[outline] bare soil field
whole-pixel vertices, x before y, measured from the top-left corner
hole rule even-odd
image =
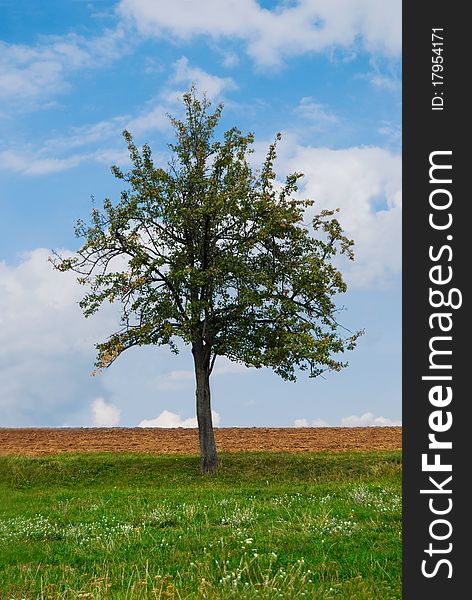
[[[0,455],[18,454],[31,456],[67,452],[133,452],[157,454],[178,454],[189,455],[198,453],[198,434],[196,429],[125,428],[0,428]],[[402,449],[402,427],[376,427],[332,428],[221,428],[215,430],[218,450],[224,452],[257,451],[292,452],[328,452],[386,450]]]

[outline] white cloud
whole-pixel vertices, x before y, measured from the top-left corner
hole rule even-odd
[[[120,421],[121,411],[115,405],[106,403],[103,398],[99,397],[93,401],[91,406],[93,417],[93,425],[97,427],[114,427],[118,425]]]
[[[67,131],[65,135],[47,139],[42,147],[45,152],[58,152],[75,148],[81,147],[99,142],[103,143],[103,141],[117,136],[125,126],[130,117],[126,115],[119,115],[109,119],[77,127],[72,127]]]
[[[398,0],[387,4],[371,0],[301,0],[295,3],[281,2],[272,10],[261,7],[256,0],[207,0],[203,2],[190,2],[186,0],[120,0],[119,11],[122,16],[134,23],[142,34],[148,36],[158,36],[167,35],[187,41],[196,36],[206,36],[217,40],[222,38],[239,39],[246,45],[246,50],[258,65],[277,65],[286,57],[312,52],[322,52],[337,47],[348,49],[359,43],[367,51],[399,56],[401,48],[401,4]]]
[[[124,128],[131,132],[134,135],[140,135],[151,131],[158,130],[163,131],[171,127],[167,115],[168,109],[169,108],[161,104],[156,105],[141,111],[135,116],[128,119],[124,126]]]
[[[126,50],[128,43],[124,31],[120,28],[113,30],[106,30],[97,38],[86,38],[72,33],[62,36],[49,36],[37,45],[12,44],[0,41],[0,100],[15,100],[9,105],[16,107],[18,103],[43,101],[67,89],[69,75],[78,69],[103,67],[121,56]]]
[[[223,66],[227,68],[231,68],[236,67],[239,63],[239,57],[236,53],[231,51],[228,51],[223,53]]]
[[[341,419],[341,425],[344,427],[357,427],[380,426],[399,426],[402,424],[401,421],[394,420],[381,416],[375,416],[372,412],[367,412],[360,416],[354,415],[349,416]]]
[[[315,419],[311,421],[306,420],[308,419],[302,418],[304,419],[296,419],[294,422],[294,427],[302,428],[313,427],[329,427],[328,423],[322,419]]]
[[[295,111],[299,115],[313,127],[321,127],[330,124],[337,123],[339,120],[337,116],[330,112],[328,108],[322,104],[318,103],[311,97],[303,97]]]
[[[113,306],[108,306],[96,317],[85,320],[77,304],[85,289],[77,284],[74,274],[56,272],[48,261],[49,251],[40,248],[25,254],[19,264],[13,266],[0,261],[0,380],[0,413],[2,426],[41,425],[52,425],[75,419],[86,424],[85,403],[92,401],[90,397],[101,383],[90,377],[95,355],[94,344],[108,335],[118,325]]]
[[[30,149],[25,149],[21,151],[11,150],[5,150],[0,152],[0,170],[19,173],[28,176],[43,176],[72,169],[88,161],[92,161],[107,165],[116,164],[120,166],[130,166],[130,159],[128,150],[122,148],[106,147],[90,152],[76,153],[70,156],[64,157],[53,157],[48,147],[43,147],[36,150]],[[116,136],[118,140],[118,130]]]
[[[23,146],[19,149],[12,147],[0,151],[0,169],[29,176],[38,176],[65,171],[90,161],[108,164],[117,164],[123,167],[130,165],[129,154],[120,135],[123,129],[129,130],[136,139],[153,132],[170,130],[171,125],[167,115],[181,109],[175,105],[185,91],[175,89],[175,83],[186,83],[186,90],[194,81],[200,91],[206,91],[208,99],[213,100],[226,89],[232,89],[236,86],[230,78],[221,78],[191,66],[186,58],[182,57],[174,65],[174,72],[169,81],[157,98],[153,99],[137,109],[135,114],[118,115],[109,119],[77,127],[72,127],[65,134],[48,139],[41,145]]]
[[[149,427],[172,428],[176,428],[180,427],[185,428],[197,428],[197,421],[196,417],[192,418],[182,419],[180,415],[164,409],[159,416],[153,419],[143,420],[139,423],[138,427]],[[220,414],[214,411],[212,411],[213,426],[219,426],[220,422]]]
[[[211,74],[197,67],[192,67],[185,55],[173,64],[174,70],[173,83],[184,83],[187,90],[193,82],[199,91],[206,93],[207,98],[211,101],[218,97],[225,89],[230,90],[236,88],[236,85],[232,79],[228,77],[222,78]],[[182,91],[172,91],[169,95],[170,99],[182,97]]]
[[[380,127],[377,129],[378,133],[385,137],[387,143],[392,144],[397,144],[401,141],[402,133],[402,127],[398,124],[386,121],[383,121]]]
[[[381,282],[393,274],[399,273],[401,268],[401,156],[379,147],[355,147],[344,149],[317,148],[299,145],[289,135],[286,144],[283,139],[280,146],[279,172],[301,171],[305,175],[301,182],[301,196],[315,199],[315,205],[306,213],[309,218],[322,209],[340,208],[339,219],[348,236],[354,239],[355,262],[342,262],[342,268],[350,287],[367,287]]]
[[[398,96],[402,86],[401,63],[389,57],[384,57],[376,55],[371,57],[369,62],[370,68],[367,72],[358,74],[357,77],[365,80],[374,88],[381,92]]]
[[[40,176],[72,169],[88,161],[99,162],[107,165],[116,164],[123,166],[130,164],[129,151],[125,148],[121,133],[123,129],[127,129],[138,136],[156,129],[162,130],[169,126],[165,107],[159,105],[149,109],[140,111],[136,116],[126,115],[115,117],[107,121],[103,121],[85,126],[71,128],[68,135],[49,139],[41,146],[36,148],[24,147],[20,150],[10,149],[0,151],[0,169],[23,174],[29,176]],[[66,155],[73,149],[81,149],[71,155]],[[98,145],[102,147],[94,149]]]
[[[74,168],[89,157],[89,155],[75,155],[64,158],[59,158],[42,156],[42,150],[37,153],[27,151],[22,153],[12,150],[0,151],[0,168],[12,172],[17,172],[26,175],[46,175]]]
[[[377,88],[392,92],[398,92],[401,88],[401,79],[378,73],[374,73],[376,74],[371,74],[368,78],[371,84],[372,85]]]
[[[6,352],[4,345],[8,345],[9,353],[17,349],[29,350],[39,347],[53,351],[76,350],[83,346],[87,337],[91,333],[88,327],[83,327],[82,314],[76,303],[83,293],[83,288],[76,283],[76,276],[71,273],[61,273],[54,270],[48,259],[51,253],[46,249],[40,248],[23,254],[23,260],[14,267],[0,261],[0,318],[2,322],[1,333],[4,343],[0,344],[0,352]],[[65,323],[69,323],[69,333],[64,332]],[[70,256],[69,252],[64,252],[64,256]]]

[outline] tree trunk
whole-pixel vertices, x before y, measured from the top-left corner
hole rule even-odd
[[[210,375],[210,354],[208,349],[201,342],[197,342],[192,345],[192,352],[194,359],[196,382],[196,411],[199,434],[199,438],[201,461],[201,469],[203,473],[215,473],[219,465],[212,420],[209,377]]]

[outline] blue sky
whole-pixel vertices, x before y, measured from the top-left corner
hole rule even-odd
[[[157,425],[191,425],[195,414],[192,367],[188,347],[176,357],[163,348],[131,349],[104,373],[93,378],[94,344],[113,332],[117,314],[112,305],[93,319],[84,320],[76,303],[82,293],[72,277],[52,271],[48,258],[52,249],[70,251],[79,248],[73,232],[74,220],[89,215],[92,195],[98,204],[106,197],[116,197],[121,188],[108,169],[113,164],[127,167],[127,155],[120,131],[127,127],[139,145],[147,141],[165,164],[172,132],[165,114],[180,115],[179,96],[193,83],[214,102],[224,102],[222,127],[237,126],[256,135],[255,160],[260,160],[278,130],[283,134],[276,168],[281,179],[292,170],[306,173],[300,195],[315,198],[317,208],[341,208],[340,219],[348,234],[356,240],[356,262],[342,267],[350,289],[339,301],[345,308],[342,321],[350,328],[367,330],[345,371],[314,380],[301,376],[296,384],[284,382],[268,370],[250,370],[221,358],[212,379],[213,405],[219,426],[280,426],[386,424],[401,421],[401,13],[401,2],[379,3],[374,0],[302,0],[298,1],[210,0],[200,3],[189,0],[108,0],[31,3],[25,0],[0,0],[0,390],[1,426],[50,426],[137,425],[144,422]]]

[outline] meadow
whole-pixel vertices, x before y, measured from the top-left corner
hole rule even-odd
[[[43,456],[0,456],[0,600],[67,599],[126,600],[163,599],[173,600],[290,599],[392,600],[401,598],[401,451],[329,453],[290,453],[262,452],[221,454],[222,465],[217,476],[201,476],[197,456],[96,453],[66,453]]]

